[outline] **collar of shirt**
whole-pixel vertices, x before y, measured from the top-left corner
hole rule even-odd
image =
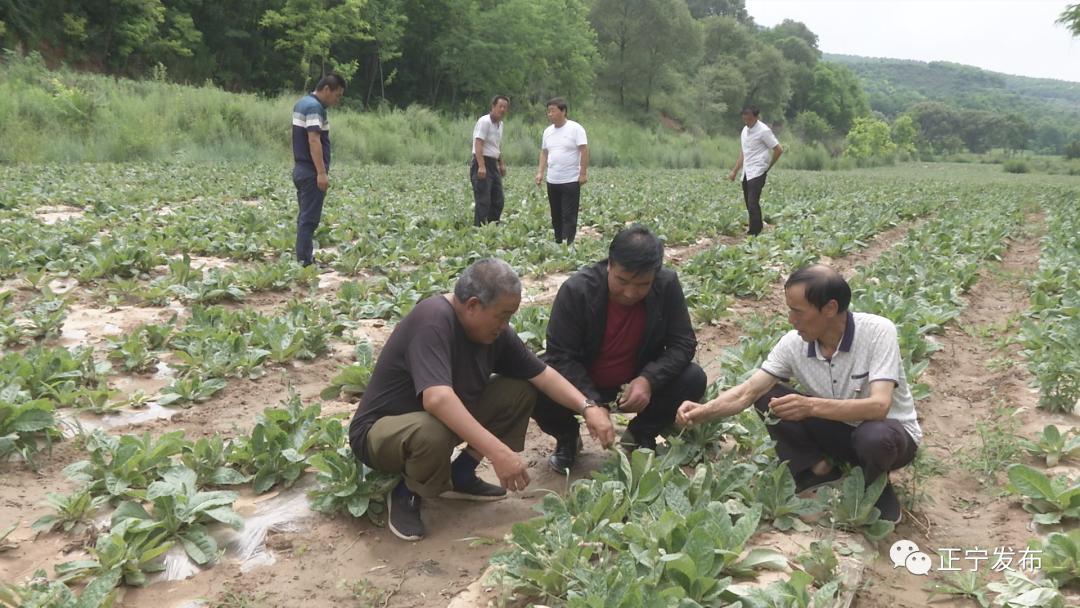
[[[855,331],[855,321],[852,313],[849,311],[847,312],[845,329],[839,345],[838,352],[850,352],[854,337]],[[809,343],[807,349],[807,357],[814,358],[818,358],[817,349],[817,341]]]

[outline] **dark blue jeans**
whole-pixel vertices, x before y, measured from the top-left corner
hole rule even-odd
[[[313,166],[295,164],[292,175],[296,188],[298,201],[297,230],[295,248],[297,261],[304,266],[313,264],[313,235],[320,222],[326,193],[320,190],[317,185],[317,174]]]
[[[486,175],[485,179],[478,179],[478,167],[475,157],[470,164],[470,179],[473,190],[475,203],[474,218],[474,225],[479,226],[487,223],[500,221],[504,205],[504,198],[502,177],[499,172],[496,158],[484,156]]]

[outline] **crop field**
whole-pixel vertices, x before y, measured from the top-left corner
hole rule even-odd
[[[767,232],[748,240],[740,190],[716,171],[596,169],[583,191],[580,234],[572,250],[552,242],[546,198],[530,181],[531,167],[511,167],[503,224],[474,228],[466,167],[337,166],[316,241],[324,272],[292,263],[296,197],[285,167],[178,164],[0,165],[0,587],[0,605],[85,607],[541,605],[587,607],[745,606],[749,607],[872,606],[1078,606],[1080,598],[1080,178],[1007,174],[992,166],[925,164],[833,173],[776,170],[763,195]],[[857,468],[837,487],[798,497],[789,471],[777,462],[763,421],[752,413],[666,436],[656,453],[604,451],[590,441],[569,479],[550,472],[545,461],[555,442],[531,426],[525,454],[533,484],[503,501],[481,505],[435,500],[424,503],[428,538],[404,544],[383,527],[385,493],[396,481],[353,460],[344,430],[393,325],[424,297],[448,291],[460,270],[479,257],[501,256],[522,275],[525,293],[512,323],[535,351],[542,351],[549,308],[562,281],[577,268],[603,258],[612,235],[633,220],[647,225],[666,240],[665,263],[677,269],[692,312],[710,396],[749,375],[788,328],[781,284],[792,269],[819,260],[840,269],[853,285],[852,309],[884,315],[896,323],[925,438],[915,464],[893,474],[906,515],[894,529],[872,506],[881,485],[864,488]],[[915,543],[934,565],[924,576],[895,565],[889,548],[900,539]]]

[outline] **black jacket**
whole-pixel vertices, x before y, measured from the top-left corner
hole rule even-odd
[[[605,331],[608,300],[608,264],[606,260],[583,268],[569,277],[560,288],[553,304],[547,331],[547,345],[543,359],[591,399],[601,401],[601,395],[586,371],[600,354]],[[674,270],[661,267],[645,300],[646,320],[643,343],[638,353],[637,374],[646,378],[655,392],[679,376],[693,359],[697,344],[681,285]]]

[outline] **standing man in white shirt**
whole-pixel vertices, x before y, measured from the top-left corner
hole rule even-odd
[[[506,174],[506,167],[501,155],[500,149],[503,130],[503,121],[509,110],[509,98],[503,95],[497,95],[492,99],[490,112],[479,118],[474,127],[471,150],[473,157],[470,167],[470,178],[475,199],[474,225],[479,226],[491,222],[499,222],[504,207],[503,178]]]
[[[763,227],[760,199],[768,171],[778,160],[783,152],[782,147],[768,125],[758,119],[759,109],[755,106],[751,105],[744,108],[741,113],[745,126],[741,133],[741,152],[735,166],[729,175],[729,180],[734,181],[740,169],[743,169],[742,186],[745,204],[749,215],[748,235],[757,235],[762,231]]]
[[[564,98],[556,97],[546,103],[546,114],[550,124],[543,133],[538,170],[534,181],[539,187],[546,172],[548,197],[555,239],[556,243],[572,245],[576,234],[581,188],[586,182],[589,157],[586,132],[580,124],[567,118],[567,104]]]

